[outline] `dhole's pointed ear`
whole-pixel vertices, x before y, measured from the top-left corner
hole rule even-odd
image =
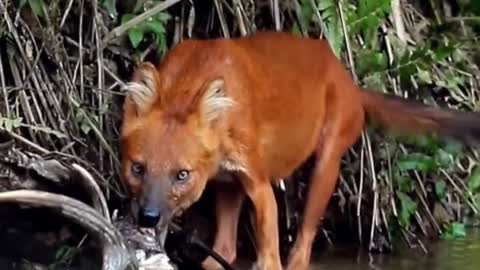
[[[208,83],[206,88],[204,92],[200,103],[201,111],[203,117],[207,122],[211,122],[215,120],[220,116],[227,110],[235,104],[234,100],[226,95],[225,86],[224,80],[221,78],[217,78]]]
[[[130,107],[131,105],[138,115],[148,110],[157,98],[158,79],[155,66],[151,63],[147,62],[142,62],[135,70],[131,79],[126,85],[124,89],[127,93],[127,99],[130,99]]]

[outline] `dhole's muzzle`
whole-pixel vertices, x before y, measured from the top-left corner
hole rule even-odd
[[[154,179],[147,181],[141,195],[139,199],[139,206],[137,214],[138,222],[139,226],[144,227],[155,227],[159,222],[162,218],[162,221],[167,222],[170,220],[171,212],[167,202],[165,194],[169,191],[169,187],[165,184],[168,181],[156,181]]]

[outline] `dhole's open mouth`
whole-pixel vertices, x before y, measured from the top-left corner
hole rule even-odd
[[[146,224],[151,226],[145,226],[145,222],[141,220],[138,214],[140,208],[137,200],[132,200],[130,204],[131,214],[134,221],[140,230],[154,230],[155,237],[162,250],[164,250],[165,241],[166,237],[169,227],[170,219],[171,221],[170,215],[160,215],[158,219],[154,224]]]

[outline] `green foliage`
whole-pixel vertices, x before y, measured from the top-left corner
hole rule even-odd
[[[399,221],[401,225],[405,227],[409,227],[411,222],[411,219],[417,209],[418,204],[414,201],[413,201],[411,197],[404,193],[400,191],[397,191],[397,197],[399,198],[400,202],[400,206]]]
[[[313,22],[317,20],[317,15],[314,13],[318,12],[322,20],[326,27],[326,38],[337,57],[340,57],[340,54],[344,47],[344,36],[340,17],[337,11],[337,1],[331,0],[316,0],[316,6],[312,6],[311,0],[300,0],[300,11],[298,15],[298,22],[295,22],[292,29],[293,34],[301,35],[301,29],[308,29],[308,26]]]
[[[462,156],[462,146],[456,142],[443,142],[443,143],[434,137],[422,136],[411,136],[402,140],[405,142],[410,143],[418,148],[418,152],[407,153],[400,155],[396,165],[399,171],[408,171],[415,170],[427,173],[437,172],[440,169],[448,170],[454,166],[456,161]]]
[[[404,171],[414,170],[426,172],[430,172],[435,171],[438,167],[438,165],[432,157],[422,153],[413,153],[407,154],[401,156],[397,163],[399,170]]]
[[[454,166],[459,159],[463,157],[464,152],[464,148],[462,144],[456,141],[440,141],[439,138],[431,136],[411,136],[410,143],[424,153],[432,158],[439,168],[447,170]]]
[[[340,54],[343,49],[344,45],[344,36],[341,22],[339,14],[338,14],[336,5],[337,1],[331,0],[319,0],[317,8],[321,15],[323,21],[325,22],[327,30],[326,37],[330,44],[337,57],[340,57]]]
[[[473,193],[480,193],[480,168],[478,165],[473,171],[467,181],[468,189]]]
[[[438,200],[443,201],[446,197],[448,193],[455,189],[444,179],[446,177],[439,171],[452,172],[455,170],[456,164],[464,155],[462,144],[454,141],[443,141],[434,136],[425,136],[412,135],[397,137],[398,141],[402,143],[407,147],[408,151],[403,151],[397,154],[392,162],[392,172],[394,188],[396,198],[399,202],[399,214],[398,221],[401,227],[408,228],[418,206],[417,204],[419,193],[414,191],[421,188],[419,186],[423,179],[429,179],[433,185],[432,187]],[[411,172],[418,172],[421,179],[414,179],[415,175]]]
[[[42,132],[46,134],[52,135],[58,138],[64,138],[67,136],[66,135],[58,131],[52,129],[48,127],[36,126],[23,123],[23,118],[21,117],[16,118],[12,119],[0,117],[0,129],[3,129],[10,132],[14,131],[14,129],[22,127],[26,127],[35,132]]]
[[[415,182],[409,177],[403,176],[400,172],[399,170],[396,170],[393,175],[394,180],[396,185],[397,185],[396,188],[400,191],[406,193],[412,192],[414,190],[415,186]]]
[[[410,83],[411,78],[416,79],[419,83],[430,84],[434,82],[445,87],[458,89],[459,85],[465,84],[456,76],[451,76],[447,73],[442,74],[442,77],[432,72],[431,67],[436,64],[441,62],[450,57],[456,52],[459,47],[458,43],[451,40],[435,41],[431,42],[427,40],[425,44],[421,44],[411,47],[402,41],[401,42],[395,34],[387,33],[392,51],[391,60],[385,49],[380,47],[382,31],[380,27],[386,22],[386,18],[391,14],[391,1],[387,0],[375,1],[377,0],[366,0],[364,1],[359,1],[354,4],[350,0],[345,4],[344,9],[348,31],[351,40],[356,35],[360,36],[364,42],[363,46],[358,46],[354,43],[352,49],[356,59],[355,61],[359,77],[366,88],[382,90],[387,88],[387,76],[399,77],[401,83]],[[331,1],[325,1],[327,4]],[[431,45],[435,42],[435,46]]]
[[[443,180],[439,180],[435,182],[435,192],[437,196],[440,200],[445,198],[446,194],[446,182]]]
[[[465,0],[461,1],[458,1],[464,13],[468,14],[479,15],[480,15],[480,1],[476,0]]]
[[[103,0],[102,3],[105,8],[110,16],[111,17],[115,19],[117,18],[118,14],[116,7],[116,0]]]
[[[166,52],[167,48],[165,33],[166,34],[165,24],[172,18],[167,12],[161,12],[148,19],[134,26],[128,30],[128,36],[130,43],[134,49],[138,49],[141,43],[147,35],[152,35],[158,50],[162,53]],[[144,3],[142,1],[138,1],[136,6],[132,12],[124,14],[121,19],[121,24],[123,24],[130,20],[142,12]]]
[[[378,28],[384,21],[391,11],[391,0],[366,0],[364,1],[358,1],[358,6],[356,7],[354,12],[349,12],[347,16],[347,22],[350,35],[363,34],[365,40],[369,42],[369,48],[376,48],[377,43],[378,39],[376,37]]]
[[[388,66],[388,60],[386,55],[382,52],[368,49],[365,49],[358,52],[357,57],[362,60],[359,61],[357,67],[359,72],[362,74],[369,72],[381,72],[386,70]]]
[[[96,126],[96,123],[98,123],[98,116],[90,114],[88,112],[81,108],[77,108],[77,110],[75,114],[75,121],[80,128],[84,135],[88,135],[92,129],[92,127]]]
[[[444,226],[444,229],[441,236],[442,236],[443,239],[447,239],[464,238],[466,235],[465,228],[465,224],[457,222],[453,222],[449,224]]]
[[[394,165],[393,172],[394,182],[396,186],[398,200],[400,200],[401,211],[400,214],[400,224],[407,227],[417,205],[414,201],[414,197],[413,192],[417,183],[408,173],[415,171],[430,175],[434,181],[434,191],[439,200],[443,200],[446,196],[448,189],[447,183],[443,180],[439,170],[443,169],[447,171],[454,167],[455,163],[463,153],[461,148],[458,143],[450,142],[442,142],[434,137],[422,136],[412,136],[403,138],[403,141],[415,145],[418,150],[415,152],[400,154]]]
[[[300,10],[298,14],[298,22],[295,22],[294,26],[292,31],[297,34],[301,34],[301,29],[306,29],[311,21],[313,20],[313,13],[314,11],[312,6],[310,0],[301,0],[300,3]]]
[[[20,127],[23,120],[22,116],[14,119],[12,119],[0,117],[0,129],[5,129],[5,130],[10,132],[14,129]]]
[[[68,268],[68,266],[74,258],[76,256],[81,253],[81,248],[72,246],[68,246],[64,245],[59,248],[55,255],[56,259],[56,260],[53,264],[49,265],[47,269],[50,270],[59,269],[63,269]]]
[[[28,2],[28,4],[34,14],[39,17],[43,17],[43,10],[45,3],[44,4],[43,0],[20,0],[18,4],[18,7],[21,8],[25,6]]]
[[[132,46],[134,47],[132,48],[137,48],[140,43],[143,39],[144,35],[144,31],[143,31],[136,26],[135,26],[128,30],[128,36]],[[124,15],[123,15],[121,23],[123,24],[135,17],[135,15],[133,14],[126,14]]]
[[[389,70],[394,76],[396,75],[400,76],[401,80],[407,80],[412,76],[424,83],[431,83],[435,75],[429,72],[431,66],[439,62],[452,55],[457,47],[454,45],[443,45],[435,49],[431,49],[431,45],[427,44],[423,46],[418,46],[412,50],[398,49],[393,51],[395,55],[392,66]]]

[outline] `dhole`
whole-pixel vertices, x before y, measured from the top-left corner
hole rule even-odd
[[[385,126],[409,132],[433,132],[472,142],[480,136],[479,114],[435,108],[359,88],[325,41],[305,38],[277,32],[261,32],[250,36],[232,39],[189,40],[176,45],[158,67],[146,62],[139,64],[127,86],[128,94],[125,101],[121,136],[122,158],[122,178],[139,204],[138,218],[140,226],[155,226],[161,216],[168,219],[184,210],[199,199],[208,181],[218,180],[216,211],[217,228],[214,249],[231,262],[236,256],[236,233],[241,204],[246,195],[253,203],[256,221],[255,226],[258,253],[255,265],[257,269],[270,270],[282,269],[279,254],[279,241],[277,223],[277,208],[271,182],[288,176],[314,153],[317,159],[312,177],[303,220],[288,260],[287,270],[303,270],[308,268],[312,242],[321,219],[336,185],[342,156],[359,137],[368,117]],[[216,266],[210,258],[204,262],[205,267],[212,269]]]

